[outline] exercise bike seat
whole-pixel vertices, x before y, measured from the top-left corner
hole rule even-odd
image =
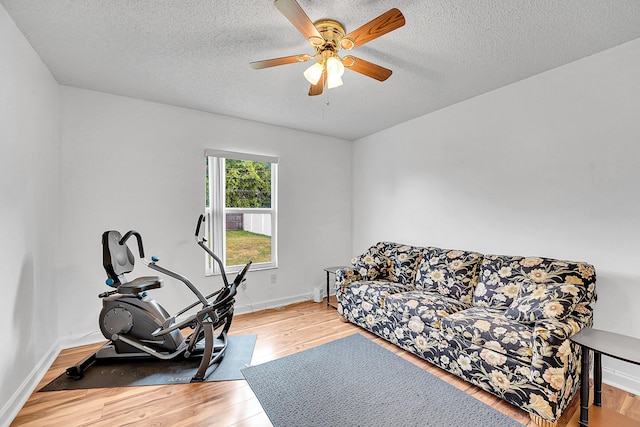
[[[117,289],[120,294],[138,294],[144,292],[148,290],[155,289],[162,287],[162,281],[159,277],[155,276],[147,276],[134,279],[133,281],[122,284],[119,285]]]
[[[148,290],[155,289],[162,287],[162,280],[155,276],[144,276],[128,282],[123,274],[133,271],[135,260],[133,254],[126,244],[121,244],[122,235],[117,231],[111,230],[103,233],[102,237],[103,251],[103,265],[109,277],[107,284],[112,287],[117,288],[118,293],[126,295],[134,295],[142,293]]]

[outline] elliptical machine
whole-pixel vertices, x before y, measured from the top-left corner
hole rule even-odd
[[[224,284],[222,288],[206,297],[184,276],[159,266],[157,257],[152,257],[150,262],[146,259],[141,235],[132,229],[123,235],[114,230],[104,232],[102,236],[103,254],[103,265],[108,277],[105,284],[116,289],[97,295],[102,299],[103,307],[99,316],[99,325],[102,333],[109,341],[93,354],[66,370],[67,376],[80,380],[88,368],[100,359],[110,360],[144,358],[167,360],[178,358],[201,357],[200,365],[190,382],[202,382],[217,367],[216,363],[223,359],[228,343],[227,333],[232,321],[237,288],[243,282],[251,264],[250,260],[231,283],[228,282],[222,260],[206,246],[206,238],[199,238],[200,230],[205,216],[199,215],[195,233],[196,243],[212,257],[219,266]],[[154,270],[183,282],[196,296],[198,300],[171,316],[161,305],[147,295],[147,291],[163,287],[162,279],[156,276],[146,276],[127,281],[124,274],[133,271],[135,259],[126,242],[132,235],[136,239],[140,258],[145,265]],[[202,306],[196,312],[182,319],[177,318],[198,306]],[[188,327],[193,331],[187,335],[181,332]]]

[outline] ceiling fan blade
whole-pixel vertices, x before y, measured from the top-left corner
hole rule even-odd
[[[316,96],[322,94],[323,92],[326,73],[323,72],[322,76],[315,85],[311,84],[309,92],[308,95],[311,96]]]
[[[307,54],[302,54],[300,55],[295,55],[284,57],[270,59],[266,60],[251,62],[250,65],[255,69],[261,69],[276,66],[289,64],[299,62],[303,62],[307,61],[313,57]]]
[[[396,29],[402,27],[405,23],[405,19],[400,10],[394,8],[367,23],[343,37],[340,43],[342,48],[347,50],[362,45]]]
[[[393,74],[391,70],[359,58],[349,55],[344,58],[343,61],[344,66],[348,69],[380,81],[384,81]]]
[[[308,16],[297,2],[296,0],[275,0],[274,5],[314,47],[325,43],[323,38]]]

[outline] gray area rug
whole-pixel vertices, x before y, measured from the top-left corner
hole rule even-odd
[[[243,374],[275,427],[304,426],[360,426],[483,427],[487,426],[522,427],[519,423],[359,334],[355,334],[320,346],[270,362],[242,369]]]
[[[165,361],[156,359],[130,360],[113,362],[105,361],[98,361],[86,370],[82,379],[77,380],[67,377],[64,373],[38,391],[48,391],[138,386],[172,384],[188,384],[198,368],[200,360],[196,358],[192,359],[176,358],[178,359]],[[256,335],[228,336],[228,346],[224,356],[214,371],[206,378],[205,382],[236,380],[244,379],[241,369],[250,365],[256,341]]]

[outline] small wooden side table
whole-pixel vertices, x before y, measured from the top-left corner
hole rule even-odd
[[[579,425],[582,427],[588,427],[589,389],[590,351],[594,352],[594,406],[601,406],[602,402],[602,370],[601,357],[603,354],[614,358],[638,365],[640,365],[640,339],[633,338],[611,332],[588,328],[584,328],[571,338],[572,341],[582,346],[581,382],[580,391],[580,412]]]
[[[337,307],[330,304],[329,300],[330,284],[330,274],[336,274],[337,270],[345,268],[350,268],[347,266],[333,266],[329,267],[323,268],[326,273],[326,304],[328,308],[330,306],[337,309]]]

